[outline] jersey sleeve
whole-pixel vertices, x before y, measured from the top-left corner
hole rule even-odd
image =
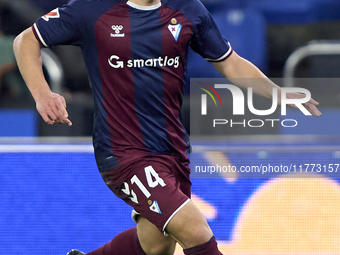
[[[82,46],[82,27],[81,23],[82,19],[82,9],[80,5],[78,0],[74,0],[60,8],[57,8],[46,14],[37,20],[32,27],[34,33],[41,46],[45,47],[49,47],[57,45],[73,45]]]
[[[229,42],[222,36],[220,31],[216,24],[211,15],[205,8],[202,4],[198,9],[198,14],[197,21],[194,25],[194,34],[190,44],[191,48],[200,55],[207,60],[211,62],[217,62],[222,61],[228,58],[232,54],[233,50]]]

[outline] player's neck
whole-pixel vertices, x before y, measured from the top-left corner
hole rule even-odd
[[[162,1],[160,0],[128,0],[131,2],[138,5],[143,6],[149,6],[156,5],[160,2]]]

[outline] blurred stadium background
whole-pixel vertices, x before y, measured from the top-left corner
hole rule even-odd
[[[91,138],[93,106],[86,71],[78,48],[65,46],[44,50],[43,57],[44,70],[53,90],[65,95],[73,127],[47,126],[36,113],[34,103],[17,70],[12,51],[12,42],[15,36],[45,13],[68,2],[64,0],[45,1],[41,0],[0,0],[0,144],[0,236],[1,254],[64,254],[73,248],[89,251],[107,242],[116,234],[133,225],[130,215],[130,208],[114,197],[101,179],[94,161]],[[253,62],[271,78],[283,78],[289,82],[281,85],[305,87],[319,103],[323,116],[318,119],[303,118],[293,109],[288,114],[299,121],[299,127],[294,129],[232,129],[224,135],[212,138],[203,132],[194,133],[192,160],[203,166],[216,164],[232,166],[270,164],[340,164],[340,88],[338,82],[340,66],[340,0],[204,0],[204,4],[210,10],[222,32],[239,54]],[[193,200],[204,213],[218,240],[222,251],[226,254],[309,254],[340,254],[340,180],[336,174],[323,173],[302,178],[281,178],[279,174],[268,178],[243,178],[237,175],[222,175],[217,178],[193,178]],[[214,69],[199,56],[189,52],[189,77],[220,77]],[[189,131],[189,85],[185,93],[183,106],[184,122]],[[312,78],[317,82],[291,84],[292,78]],[[260,105],[264,100],[256,99]],[[182,254],[179,248],[176,254]]]

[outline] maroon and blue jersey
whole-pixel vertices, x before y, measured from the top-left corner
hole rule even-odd
[[[107,171],[126,162],[150,155],[161,154],[172,155],[184,161],[188,160],[190,145],[188,136],[180,120],[182,97],[186,76],[187,51],[189,46],[195,51],[209,61],[221,61],[227,58],[232,52],[230,45],[221,35],[210,15],[198,0],[163,0],[159,4],[151,6],[139,6],[129,1],[113,0],[73,0],[69,4],[54,10],[37,20],[32,29],[42,46],[49,47],[56,45],[80,45],[89,75],[95,104],[93,138],[96,160],[100,171]]]

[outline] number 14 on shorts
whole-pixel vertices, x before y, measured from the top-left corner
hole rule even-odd
[[[157,173],[154,169],[151,165],[144,168],[146,178],[149,188],[154,188],[158,185],[162,186],[160,187],[165,187],[166,185],[163,179],[159,177],[158,173]],[[142,192],[145,196],[146,198],[150,198],[151,194],[149,191],[136,175],[135,175],[130,179],[131,185],[136,184],[136,185]],[[124,182],[124,187],[122,190],[126,195],[130,196],[131,201],[138,204],[138,200],[137,196],[133,190],[132,190],[127,182]]]

